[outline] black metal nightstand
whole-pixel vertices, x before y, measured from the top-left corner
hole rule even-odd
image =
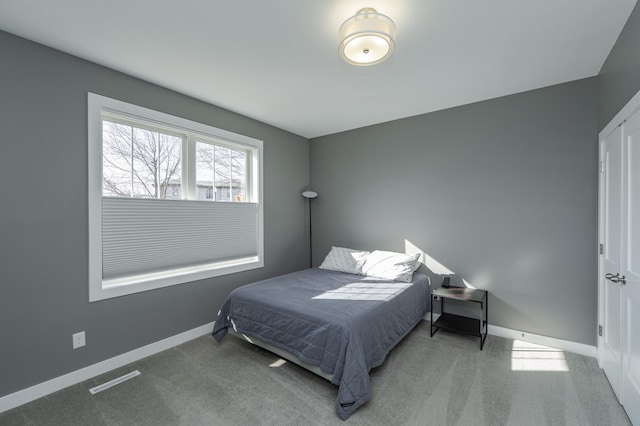
[[[439,329],[480,337],[480,349],[482,350],[487,335],[488,323],[488,291],[469,288],[450,287],[446,288],[441,287],[431,291],[431,338]],[[471,302],[479,304],[480,310],[480,318],[472,318],[450,313],[444,311],[445,299],[456,300],[466,302]],[[440,316],[434,323],[433,316],[433,311],[434,301],[440,300]]]

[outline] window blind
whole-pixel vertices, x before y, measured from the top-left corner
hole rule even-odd
[[[258,256],[258,204],[252,203],[210,202],[177,200],[102,198],[102,240],[103,280],[225,261]]]

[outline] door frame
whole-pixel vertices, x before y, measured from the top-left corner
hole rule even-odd
[[[623,317],[621,313],[622,295],[621,285],[607,281],[604,277],[606,273],[621,271],[622,263],[622,198],[623,192],[622,183],[622,161],[623,130],[622,126],[617,126],[599,142],[600,167],[599,172],[599,192],[598,197],[599,209],[598,218],[599,240],[598,283],[598,341],[597,352],[599,368],[603,369],[618,401],[622,401],[622,338]],[[611,265],[609,254],[616,258],[617,265]],[[617,242],[617,248],[611,245]],[[608,192],[613,189],[612,195]],[[613,232],[612,236],[606,233]],[[617,304],[616,308],[611,303]],[[608,181],[613,178],[613,182]]]

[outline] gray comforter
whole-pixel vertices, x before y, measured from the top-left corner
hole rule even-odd
[[[221,308],[212,335],[218,342],[227,334],[227,327],[280,348],[332,375],[332,383],[339,386],[336,407],[339,417],[344,420],[371,397],[369,370],[382,364],[390,350],[416,325],[428,309],[429,299],[429,279],[425,274],[415,273],[411,284],[312,268],[261,281],[235,289]]]

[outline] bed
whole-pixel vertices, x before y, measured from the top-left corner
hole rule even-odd
[[[401,282],[316,268],[312,268],[242,286],[232,291],[220,310],[212,334],[217,341],[221,341],[228,331],[248,337],[248,340],[267,348],[328,379],[339,388],[336,403],[336,410],[339,417],[344,420],[371,398],[369,370],[382,364],[390,350],[407,335],[429,309],[429,278],[421,273],[414,273],[410,282]]]

